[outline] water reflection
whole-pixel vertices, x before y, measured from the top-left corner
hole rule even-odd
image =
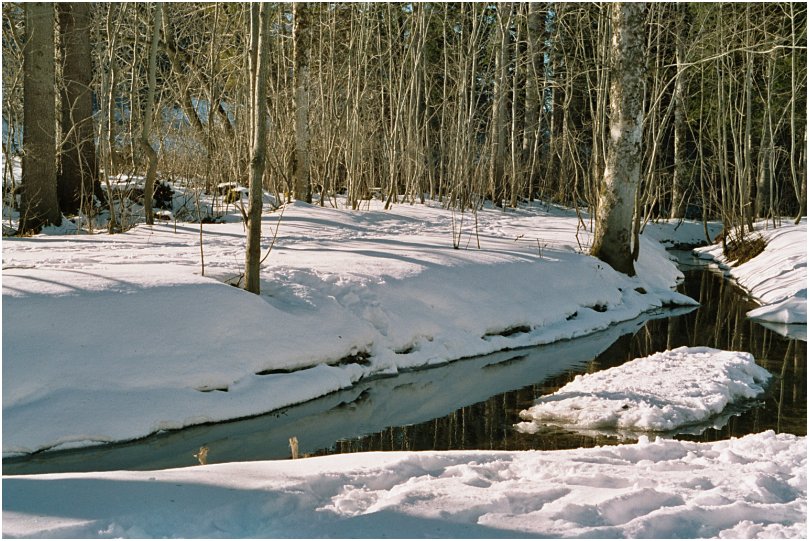
[[[531,406],[537,397],[554,392],[569,382],[579,373],[590,373],[620,365],[630,360],[664,350],[684,346],[707,346],[719,349],[749,352],[775,376],[766,394],[758,400],[726,412],[724,418],[712,419],[710,424],[696,430],[700,434],[679,434],[677,438],[698,441],[715,441],[771,429],[806,436],[806,343],[787,339],[774,330],[746,318],[744,313],[756,307],[755,303],[718,274],[701,269],[686,270],[686,280],[679,290],[701,302],[700,308],[687,314],[651,320],[636,332],[623,335],[585,366],[457,410],[446,417],[417,425],[392,427],[366,437],[340,440],[331,448],[320,450],[319,454],[380,450],[477,449],[508,450],[539,449],[547,450],[594,446],[628,441],[605,434],[574,433],[557,427],[544,427],[534,434],[523,434],[513,429],[521,410]]]
[[[560,342],[542,347],[500,352],[491,355],[469,359],[426,370],[406,372],[393,378],[361,382],[352,388],[270,414],[240,421],[193,427],[130,443],[56,452],[3,461],[3,473],[10,474],[121,469],[159,469],[192,465],[197,463],[192,454],[203,445],[209,448],[208,463],[289,458],[288,438],[297,436],[302,454],[319,454],[321,449],[332,449],[338,440],[344,451],[349,449],[344,442],[378,440],[371,449],[447,449],[480,448],[488,440],[506,438],[507,447],[520,444],[511,441],[517,437],[510,427],[518,412],[518,404],[529,399],[529,391],[509,392],[531,382],[548,382],[584,369],[588,363],[623,335],[636,333],[648,320],[646,316],[579,339]],[[693,309],[679,309],[680,313]]]

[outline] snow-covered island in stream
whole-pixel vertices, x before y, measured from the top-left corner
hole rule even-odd
[[[632,432],[645,431],[669,431],[703,422],[723,412],[729,404],[754,398],[763,393],[772,374],[758,365],[749,353],[731,352],[702,347],[682,347],[631,361],[620,366],[588,374],[579,375],[572,381],[554,393],[539,399],[533,407],[519,414],[526,422],[518,424],[519,429],[530,432],[543,423],[554,424],[577,429],[596,429]]]

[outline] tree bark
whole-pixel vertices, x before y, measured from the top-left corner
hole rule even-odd
[[[60,167],[57,177],[57,196],[61,211],[66,214],[74,214],[81,208],[88,209],[92,204],[92,195],[100,195],[100,185],[98,177],[98,166],[94,138],[92,98],[92,50],[90,41],[91,29],[90,4],[82,2],[57,3],[62,53],[61,124],[64,140],[60,158]]]
[[[144,185],[144,205],[146,224],[154,225],[153,198],[158,158],[157,153],[151,144],[150,140],[153,112],[155,103],[157,50],[159,46],[159,35],[162,24],[161,20],[162,9],[154,3],[151,8],[154,16],[148,68],[148,83],[147,96],[139,144],[142,151],[148,159],[147,173]]]
[[[54,8],[52,3],[29,3],[24,5],[27,40],[23,50],[24,121],[22,173],[23,190],[21,199],[20,232],[37,232],[45,225],[60,225],[61,219],[57,195],[56,144],[55,60],[54,31]]]
[[[251,4],[251,19],[259,18],[258,25],[251,24],[251,30],[258,30],[256,35],[251,32],[251,77],[253,92],[251,96],[253,127],[250,168],[249,199],[245,267],[245,290],[260,295],[260,257],[261,217],[263,202],[263,178],[266,160],[266,137],[268,120],[266,102],[266,90],[269,56],[269,8],[267,2],[261,2],[260,7],[256,4]]]
[[[528,182],[527,193],[529,200],[533,200],[537,181],[537,165],[539,158],[540,141],[542,132],[541,125],[544,72],[543,49],[541,45],[543,16],[537,3],[528,3],[527,36],[527,53],[528,57],[526,73],[525,112],[524,131],[522,147],[523,153],[523,162],[527,167],[526,173]]]
[[[612,7],[612,24],[613,28],[611,58],[610,115],[610,136],[596,219],[596,229],[591,253],[617,270],[632,277],[635,273],[632,249],[632,231],[636,194],[639,181],[642,153],[644,82],[644,33],[645,23],[643,3],[615,3]]]
[[[509,57],[508,41],[512,7],[510,3],[498,2],[497,7],[496,34],[498,42],[496,53],[491,125],[491,159],[489,171],[489,180],[492,202],[497,206],[503,206],[506,142],[506,132],[505,128],[506,114],[507,72]]]
[[[687,205],[687,194],[688,190],[685,166],[686,157],[685,148],[685,107],[683,63],[685,59],[684,40],[683,35],[686,31],[684,20],[686,5],[676,4],[672,7],[677,11],[677,22],[675,40],[677,72],[674,87],[674,164],[672,202],[670,218],[679,219],[684,217]]]
[[[309,114],[310,79],[309,67],[310,49],[310,19],[309,8],[306,3],[296,2],[293,6],[294,29],[293,34],[295,87],[295,141],[296,145],[295,178],[296,185],[295,190],[296,199],[310,203],[312,199],[310,153]]]

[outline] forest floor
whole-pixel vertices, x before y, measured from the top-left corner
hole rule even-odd
[[[185,222],[140,225],[122,234],[80,234],[65,226],[28,238],[3,239],[3,456],[140,438],[154,432],[264,413],[351,386],[360,380],[502,350],[584,336],[665,305],[695,303],[672,289],[682,277],[663,246],[704,240],[702,223],[651,223],[643,236],[636,277],[628,278],[586,254],[590,238],[573,211],[537,204],[507,211],[489,208],[462,214],[431,205],[398,205],[384,212],[379,201],[367,201],[359,212],[294,203],[264,215],[262,249],[271,250],[263,265],[260,297],[233,286],[243,269],[245,231],[233,212],[224,223],[202,225]],[[410,453],[310,459],[293,463],[223,464],[157,472],[4,477],[3,534],[7,536],[182,536],[357,537],[367,536],[512,537],[524,535],[645,536],[804,536],[806,529],[805,439],[767,433],[728,442],[693,444],[663,440],[605,449],[542,453]],[[772,232],[779,260],[767,259],[767,291],[735,278],[774,310],[778,324],[795,324],[803,313],[805,339],[805,221]],[[760,472],[747,476],[756,491],[732,489],[721,464],[743,464]],[[558,485],[539,482],[566,461],[578,463]],[[721,520],[705,518],[710,506],[728,506]],[[660,473],[701,464],[701,474]],[[466,491],[486,486],[502,488],[476,496]],[[589,499],[582,496],[600,483],[606,490]],[[171,511],[163,500],[177,502],[177,514]],[[205,521],[186,521],[190,511]],[[683,490],[661,490],[661,482]]]

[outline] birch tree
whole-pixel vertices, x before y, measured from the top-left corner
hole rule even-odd
[[[506,95],[508,91],[507,73],[509,60],[509,30],[512,19],[512,7],[509,3],[501,2],[497,6],[497,15],[494,23],[497,42],[495,57],[495,68],[490,133],[491,159],[489,171],[489,188],[493,203],[499,206],[503,204],[504,193],[503,189],[505,170],[506,140]]]
[[[636,192],[639,181],[642,155],[641,150],[643,130],[644,70],[645,5],[641,3],[613,3],[611,18],[612,23],[610,105],[610,135],[596,218],[596,228],[591,253],[618,271],[631,276],[635,274],[632,242]]]

